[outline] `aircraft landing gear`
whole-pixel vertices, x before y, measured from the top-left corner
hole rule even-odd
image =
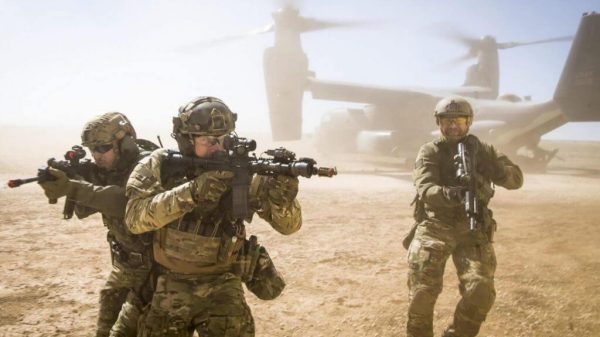
[[[544,149],[540,147],[537,144],[533,146],[525,146],[522,150],[524,151],[517,151],[517,161],[519,165],[526,169],[537,171],[545,171],[550,161],[556,157],[561,158],[556,156],[558,149],[548,150]]]

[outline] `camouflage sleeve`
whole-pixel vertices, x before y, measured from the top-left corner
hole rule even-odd
[[[447,199],[443,194],[443,190],[440,180],[440,168],[438,163],[436,150],[432,143],[428,143],[421,147],[418,154],[413,172],[413,179],[419,198],[424,202],[433,206],[440,207],[455,207],[456,203]]]
[[[302,223],[301,207],[298,200],[295,198],[291,204],[280,206],[270,202],[263,203],[261,209],[257,211],[257,214],[271,225],[278,232],[285,235],[289,235],[298,231],[301,227]]]
[[[165,190],[162,186],[160,179],[160,168],[165,149],[159,149],[154,152],[140,161],[131,174],[127,183],[126,190],[126,195],[129,199],[126,209],[125,216],[125,221],[127,226],[131,232],[137,234],[156,230],[181,217],[185,214],[193,210],[196,204],[192,198],[192,194],[190,188],[190,182],[185,183],[169,190]]]
[[[84,217],[89,216],[97,211],[112,217],[124,217],[127,201],[124,188],[116,185],[102,186],[94,185],[88,182],[81,180],[71,180],[69,186],[69,190],[66,197],[74,201],[79,209],[77,216],[81,218],[80,213]]]
[[[265,176],[255,176],[252,181],[249,193],[249,202],[251,211],[257,213],[260,217],[266,221],[277,231],[282,234],[287,235],[293,234],[301,228],[302,220],[301,207],[299,202],[296,198],[289,205],[278,205],[269,201],[268,197],[261,197],[267,193],[263,189],[265,188],[266,180],[269,178]],[[247,219],[249,223],[252,218],[251,214]]]

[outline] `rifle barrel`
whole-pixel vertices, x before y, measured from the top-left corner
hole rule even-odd
[[[337,175],[337,168],[335,167],[331,168],[327,167],[320,167],[316,168],[317,172],[316,171],[317,176],[328,177],[332,177],[335,175]]]
[[[11,188],[15,188],[21,186],[21,185],[37,181],[40,179],[37,177],[33,177],[31,178],[21,179],[17,179],[9,180],[7,183],[8,187]]]

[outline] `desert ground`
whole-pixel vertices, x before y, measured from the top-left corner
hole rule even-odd
[[[269,250],[277,266],[288,281],[282,297],[272,301],[260,301],[248,292],[247,299],[257,321],[257,336],[403,336],[406,322],[407,298],[406,276],[407,272],[406,253],[401,244],[402,236],[413,223],[410,204],[414,194],[410,172],[387,162],[379,163],[370,158],[319,155],[307,144],[288,143],[291,149],[300,148],[303,156],[315,155],[321,165],[337,165],[340,173],[334,179],[319,178],[301,181],[301,190],[298,197],[303,207],[303,228],[289,237],[278,234],[263,221],[256,219],[247,227]],[[526,172],[524,188],[516,191],[498,189],[491,205],[499,225],[495,245],[498,262],[496,277],[497,299],[479,336],[567,337],[600,336],[600,187],[600,143],[568,142],[544,142],[543,147],[560,149],[561,160],[555,158],[546,172]],[[49,205],[38,185],[34,183],[16,189],[0,188],[0,336],[89,336],[93,334],[97,312],[98,292],[111,268],[105,230],[99,216],[66,221],[61,218],[62,201],[55,205]],[[34,132],[45,141],[31,143],[31,133],[20,131],[0,135],[0,180],[32,176],[48,157],[59,156],[78,134]],[[458,296],[457,279],[451,261],[447,266],[444,288],[435,310],[435,334],[439,335],[450,321]]]

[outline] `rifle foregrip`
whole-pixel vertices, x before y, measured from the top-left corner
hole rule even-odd
[[[233,217],[237,219],[244,219],[248,214],[248,190],[247,185],[237,185],[232,188]]]

